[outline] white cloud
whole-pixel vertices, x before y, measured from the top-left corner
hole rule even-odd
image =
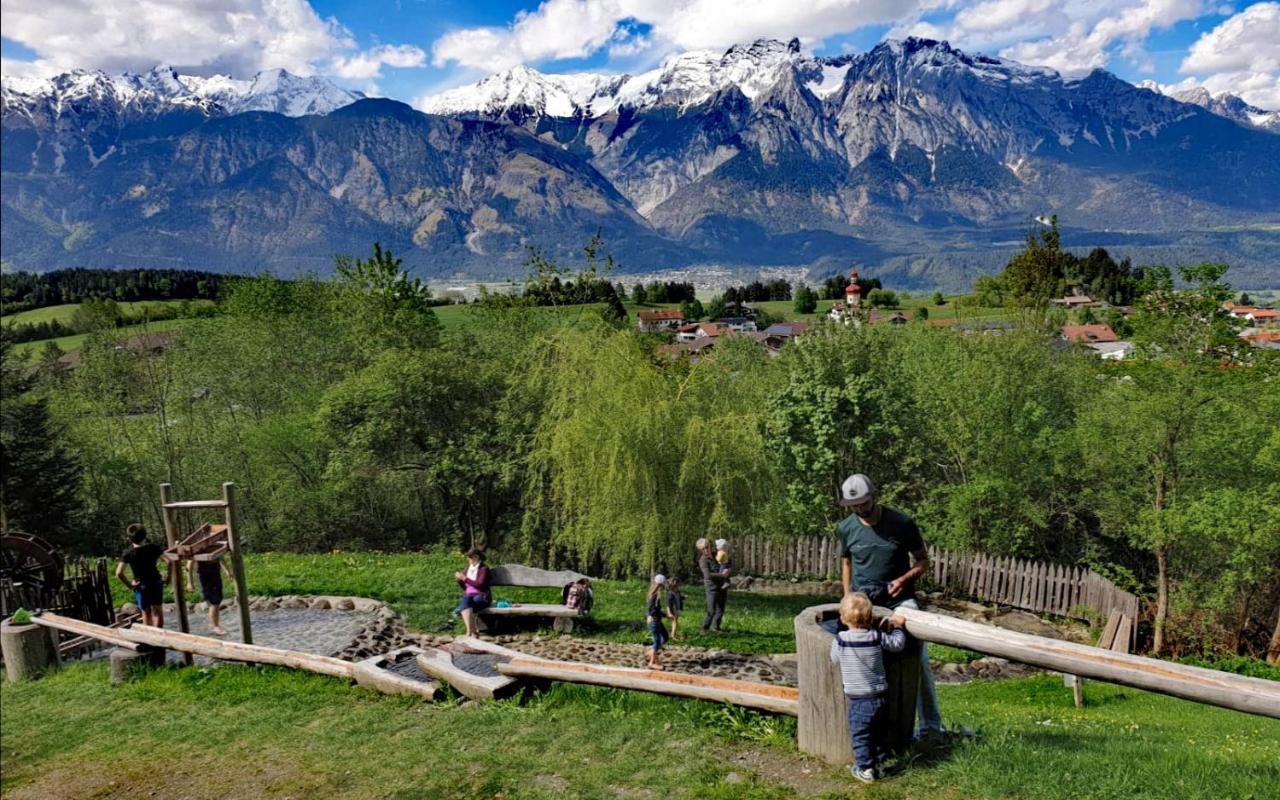
[[[427,54],[420,48],[410,45],[382,45],[345,57],[335,58],[327,70],[330,75],[349,80],[374,80],[380,78],[382,66],[401,68],[416,68],[426,66]]]
[[[1265,2],[1252,5],[1225,20],[1194,43],[1180,66],[1180,72],[1193,76],[1181,82],[1188,85],[1201,85],[1213,94],[1229,93],[1238,95],[1251,104],[1266,109],[1280,109],[1280,2]]]
[[[0,13],[4,36],[34,51],[42,68],[56,72],[78,67],[103,69],[109,71],[144,70],[162,62],[197,73],[223,72],[242,77],[263,69],[281,67],[300,74],[312,74],[321,60],[354,47],[350,33],[333,19],[322,19],[305,0],[189,0],[181,3],[159,0],[6,0]]]
[[[646,44],[629,37],[617,43],[619,26],[631,20],[651,27],[646,38],[654,44],[681,50],[724,47],[762,37],[787,38],[794,36],[813,46],[828,36],[855,30],[870,24],[891,23],[929,8],[945,5],[949,0],[824,0],[781,2],[772,0],[546,0],[532,11],[518,13],[510,25],[455,30],[437,39],[432,48],[433,64],[440,68],[452,63],[473,69],[497,70],[523,64],[587,56],[607,46],[629,56]]]
[[[1198,18],[1210,8],[1205,0],[1141,0],[1127,3],[1082,3],[1060,9],[1065,15],[1075,15],[1076,19],[1057,29],[1063,32],[1045,38],[1019,42],[1003,49],[1001,55],[1021,62],[1052,67],[1067,76],[1080,76],[1110,63],[1112,49],[1118,46],[1122,55],[1142,68],[1150,68],[1150,60],[1143,48],[1143,43],[1153,30],[1169,28],[1181,20]],[[1050,9],[1044,13],[1051,15],[1058,14],[1059,9]],[[1030,6],[1035,0],[1020,4]]]
[[[1201,74],[1214,72],[1251,70],[1259,72],[1280,71],[1280,2],[1264,2],[1250,6],[1226,20],[1193,44],[1179,70],[1184,73]]]

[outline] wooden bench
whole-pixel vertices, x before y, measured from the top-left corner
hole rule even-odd
[[[578,619],[590,616],[589,612],[584,614],[577,609],[570,608],[562,603],[557,604],[535,603],[521,603],[506,607],[489,606],[478,614],[478,628],[485,631],[490,630],[494,622],[500,619],[551,619],[554,630],[565,633],[572,632]],[[594,580],[572,570],[551,571],[515,564],[508,564],[490,568],[490,593],[493,598],[495,587],[506,586],[537,588],[554,588],[562,590],[562,595],[567,586],[583,578]]]

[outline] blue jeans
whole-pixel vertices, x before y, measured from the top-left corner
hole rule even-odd
[[[490,601],[487,595],[471,594],[464,594],[453,611],[459,615],[463,610],[470,608],[475,611],[482,611],[490,605]]]
[[[919,641],[920,653],[920,683],[917,694],[917,720],[918,724],[917,737],[922,737],[943,732],[943,726],[936,694],[935,684],[928,658],[927,642],[910,638],[907,642]],[[835,635],[839,629],[840,623],[838,619],[831,619],[820,623],[820,627]],[[902,602],[899,607],[919,609],[917,601],[913,598]]]
[[[656,619],[652,622],[648,623],[648,628],[652,638],[652,646],[655,654],[662,649],[669,637],[664,625],[660,619]]]
[[[848,709],[848,723],[851,742],[857,768],[861,770],[870,769],[888,757],[888,752],[884,745],[886,732],[885,727],[887,717],[883,697],[873,696],[871,697],[846,697]]]
[[[926,642],[920,639],[920,683],[917,702],[918,736],[942,733],[943,727],[939,706],[937,700],[935,684],[930,665]],[[919,609],[917,601],[913,598],[900,603],[900,607]]]

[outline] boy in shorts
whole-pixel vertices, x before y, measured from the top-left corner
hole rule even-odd
[[[142,614],[144,624],[164,628],[163,607],[163,595],[165,580],[156,565],[164,550],[159,544],[147,542],[145,528],[139,523],[128,525],[127,533],[130,545],[122,555],[115,571],[116,577],[134,592],[135,601]],[[125,577],[125,565],[131,569],[132,580]]]

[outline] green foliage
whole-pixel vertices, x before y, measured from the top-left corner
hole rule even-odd
[[[0,327],[0,437],[0,528],[13,528],[44,537],[61,546],[77,546],[78,518],[82,510],[80,496],[81,467],[62,439],[60,430],[50,414],[48,401],[37,385],[36,378],[20,359],[15,358],[7,329]]]
[[[929,316],[929,307],[923,305],[917,308],[916,318],[920,321],[924,321],[928,320]]]
[[[432,307],[431,294],[426,284],[401,269],[402,261],[375,242],[372,257],[367,259],[354,259],[342,255],[335,259],[337,301],[343,313],[351,315],[352,332],[360,346],[373,350],[384,347],[406,348],[429,347],[438,342],[440,327]]]
[[[796,289],[794,303],[794,309],[797,313],[804,314],[811,314],[815,312],[817,307],[818,298],[816,293],[804,284],[802,284]]]
[[[696,298],[681,303],[681,311],[686,322],[693,322],[701,320],[706,314],[703,304]]]
[[[12,624],[17,625],[26,625],[31,623],[33,618],[31,612],[24,608],[20,607],[13,612],[11,619]]]
[[[932,296],[931,301],[934,305],[940,306],[945,305],[946,301],[941,292],[935,292]]]
[[[894,290],[882,289],[873,289],[867,297],[867,302],[871,307],[880,308],[894,308],[898,306],[898,298],[897,294]]]

